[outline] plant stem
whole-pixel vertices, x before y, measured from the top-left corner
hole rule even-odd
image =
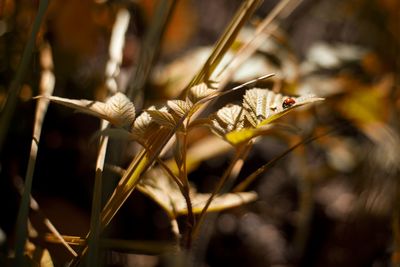
[[[107,152],[108,138],[107,136],[101,136],[99,143],[99,150],[96,165],[96,172],[95,177],[94,190],[92,202],[92,207],[90,229],[91,233],[88,240],[88,255],[87,262],[88,266],[99,266],[100,262],[99,243],[101,232],[101,210],[102,188],[102,176],[103,172],[106,153]],[[102,120],[101,125],[101,131],[107,128],[109,124],[106,120]]]
[[[184,239],[184,244],[187,249],[191,248],[192,238],[192,231],[195,224],[195,218],[193,213],[193,209],[190,197],[190,187],[188,178],[187,167],[187,127],[189,120],[189,118],[184,125],[182,132],[182,138],[177,138],[177,142],[181,142],[180,149],[182,150],[178,152],[180,152],[182,156],[182,166],[179,171],[180,176],[183,183],[183,188],[182,192],[186,202],[188,212],[187,217],[187,226]]]
[[[33,180],[33,176],[36,163],[39,142],[41,134],[43,122],[48,107],[49,101],[45,99],[39,99],[36,107],[35,118],[30,154],[21,201],[16,223],[17,227],[16,234],[15,257],[14,267],[23,265],[25,243],[27,238],[27,225],[29,210],[31,199],[31,191]],[[28,65],[36,34],[39,29],[42,19],[47,8],[47,1],[40,1],[39,10],[35,20],[31,36],[25,49],[22,61],[17,73],[16,77],[10,89],[10,93],[5,107],[3,111],[0,123],[1,127],[0,136],[0,152],[2,147],[2,143],[5,137],[6,128],[7,128],[16,104],[16,98],[19,91],[19,87]],[[51,51],[43,51],[51,48],[47,47],[42,50],[42,53],[49,52],[50,60],[49,64],[45,64],[42,61],[43,66],[42,79],[48,78],[47,82],[42,81],[39,89],[48,94],[52,94],[54,87],[54,77],[51,71],[52,66]]]
[[[207,210],[209,206],[214,198],[223,188],[226,184],[229,179],[233,182],[234,179],[238,174],[243,163],[241,159],[245,158],[251,147],[252,143],[247,143],[243,144],[237,148],[234,158],[228,167],[225,171],[211,195],[207,201],[198,218],[198,221],[193,231],[193,235],[194,239],[197,236],[201,226],[204,221]],[[233,170],[237,168],[237,171],[231,175]]]

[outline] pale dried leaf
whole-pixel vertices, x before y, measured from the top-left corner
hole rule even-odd
[[[183,117],[184,115],[189,113],[193,105],[190,101],[176,100],[169,100],[167,103],[167,105],[170,109],[174,111],[179,118]]]
[[[133,126],[131,130],[132,133],[138,136],[142,136],[146,135],[146,134],[151,127],[150,127],[153,122],[151,115],[146,111],[144,111],[137,117],[133,124]],[[147,110],[155,110],[155,108],[153,107],[151,107]]]
[[[272,91],[266,89],[262,89],[254,88],[256,89],[247,90],[244,96],[243,101],[243,107],[245,110],[245,117],[248,121],[253,127],[258,127],[266,124],[282,116],[294,108],[310,103],[323,100],[323,98],[319,98],[312,95],[298,97],[294,97],[284,96],[280,94],[277,94]],[[290,105],[285,106],[284,102],[288,100],[292,101]]]
[[[177,122],[172,114],[171,115],[166,107],[164,107],[162,108],[157,110],[155,109],[145,111],[150,114],[150,115],[156,123],[162,126],[164,126],[168,128],[174,128]]]
[[[243,108],[237,105],[228,105],[217,111],[217,113],[213,116],[212,123],[212,127],[218,134],[223,135],[235,130],[239,130],[243,128],[244,124],[244,117]]]
[[[56,103],[61,104],[65,106],[73,108],[81,112],[89,114],[108,121],[114,125],[123,127],[131,124],[135,117],[135,110],[134,106],[130,101],[125,95],[121,93],[117,93],[112,97],[105,103],[97,101],[81,99],[82,100],[71,99],[53,96],[38,96],[41,97],[47,98]]]
[[[105,106],[108,116],[115,118],[115,120],[116,120],[120,122],[118,124],[122,126],[131,125],[135,119],[135,108],[133,104],[129,99],[127,96],[122,93],[118,92],[107,100]]]
[[[218,91],[214,89],[209,88],[205,83],[201,83],[190,88],[189,92],[188,93],[188,98],[192,103],[196,103],[196,102],[209,96],[213,94]]]

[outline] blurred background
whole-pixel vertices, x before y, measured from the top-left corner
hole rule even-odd
[[[264,74],[275,73],[277,78],[259,85],[288,95],[310,93],[327,98],[322,104],[293,112],[281,120],[297,129],[296,133],[278,133],[262,138],[251,151],[239,176],[239,182],[259,167],[280,154],[306,136],[334,130],[330,134],[297,149],[263,174],[247,189],[257,191],[257,201],[219,213],[199,260],[199,266],[374,266],[400,266],[399,176],[400,90],[400,0],[305,0],[292,2],[274,23],[271,36],[235,75],[228,88]],[[144,38],[156,16],[155,11],[159,1],[153,0],[52,0],[36,40],[36,44],[1,151],[0,166],[0,257],[6,258],[12,245],[20,197],[17,187],[25,176],[29,155],[36,101],[31,98],[38,95],[41,69],[40,53],[43,42],[51,46],[55,80],[54,95],[78,99],[104,99],[109,42],[117,14],[121,9],[128,10],[130,17],[117,82],[119,90],[126,92],[135,76]],[[33,183],[32,195],[40,205],[42,211],[64,235],[85,236],[89,228],[97,146],[93,136],[100,126],[100,120],[51,103],[44,122]],[[141,109],[177,97],[203,63],[242,1],[222,0],[179,0],[176,5],[154,58],[152,68],[142,89],[135,92],[133,98],[138,114]],[[0,0],[0,106],[4,106],[8,92],[29,36],[39,1],[27,0]],[[129,240],[173,240],[168,218],[161,208],[139,192],[133,192],[106,232],[106,236]],[[210,192],[232,156],[231,152],[207,159],[189,176],[200,192]],[[106,254],[105,266],[173,266],[170,255],[142,255],[110,250]],[[135,144],[112,140],[107,156],[107,164],[127,167],[138,148]],[[258,24],[280,1],[265,0],[244,28],[234,46],[238,46],[251,35]],[[48,249],[56,266],[62,266],[70,256],[61,246],[37,239],[37,243]],[[119,178],[114,172],[106,171],[104,200],[110,195]],[[229,102],[241,102],[241,93],[235,93],[215,103],[209,113]],[[191,136],[193,142],[212,134],[208,129],[198,129]],[[32,212],[31,220],[34,225],[36,214]]]

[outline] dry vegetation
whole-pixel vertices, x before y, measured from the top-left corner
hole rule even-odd
[[[400,266],[399,172],[400,160],[399,88],[400,58],[400,2],[395,0],[302,0],[261,1],[117,0],[26,1],[0,0],[0,151],[0,266],[11,266],[297,266]]]

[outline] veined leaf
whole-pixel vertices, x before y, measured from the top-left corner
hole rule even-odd
[[[71,99],[53,96],[38,96],[40,97],[44,97],[56,103],[61,104],[65,106],[73,108],[81,112],[89,114],[108,121],[113,124],[121,127],[131,125],[135,118],[135,108],[133,104],[124,94],[120,93],[116,93],[115,95],[108,99],[105,103],[97,101],[88,100],[82,99],[81,100]]]
[[[133,104],[125,94],[118,92],[107,100],[105,104],[107,104],[105,106],[107,113],[113,117],[118,121],[119,121],[121,126],[128,126],[132,124],[135,118],[135,108]]]
[[[166,174],[159,169],[156,168],[149,171],[145,177],[138,186],[139,191],[147,195],[160,205],[169,215],[173,219],[180,215],[186,215],[188,212],[185,199],[179,189],[175,182],[168,178]],[[231,193],[225,194],[215,197],[207,211],[218,211],[241,205],[253,201],[257,198],[257,194],[254,192],[241,192],[239,193]],[[195,192],[194,187],[191,190],[191,201],[193,205],[193,213],[200,213],[204,207],[211,194],[202,194]]]
[[[264,134],[271,129],[268,124],[289,112],[294,108],[310,103],[323,100],[323,98],[319,98],[311,95],[296,97],[283,96],[266,89],[255,88],[247,91],[246,92],[243,98],[243,107],[236,105],[229,105],[219,110],[212,118],[212,129],[220,135],[224,137],[224,139],[233,145],[239,144]]]
[[[154,111],[156,110],[154,106],[152,106],[145,111],[144,111],[138,116],[134,122],[132,127],[131,132],[137,139],[142,139],[147,137],[152,133],[156,133],[156,132],[159,127],[155,122],[151,115],[150,115],[149,111]]]
[[[189,112],[193,106],[193,105],[190,101],[176,100],[169,100],[168,102],[167,100],[167,105],[170,109],[174,111],[178,117],[182,117]]]
[[[237,105],[228,105],[217,111],[217,113],[213,117],[212,121],[212,126],[215,131],[219,134],[223,136],[228,133],[235,130],[241,130],[244,126],[244,117],[243,108]]]
[[[190,88],[188,94],[188,98],[192,103],[196,103],[198,101],[207,97],[216,92],[217,92],[217,90],[209,88],[205,83],[201,83]]]
[[[150,114],[151,118],[153,118],[155,122],[161,126],[164,126],[168,128],[174,128],[177,122],[177,119],[170,113],[166,107],[164,107],[160,109],[152,109],[145,111]]]
[[[320,101],[325,99],[319,98],[312,95],[303,96],[299,97],[294,97],[284,96],[281,94],[277,94],[267,89],[262,89],[256,88],[246,91],[243,100],[243,107],[245,110],[245,117],[250,124],[254,127],[259,127],[267,124],[286,114],[294,108],[310,103]]]

